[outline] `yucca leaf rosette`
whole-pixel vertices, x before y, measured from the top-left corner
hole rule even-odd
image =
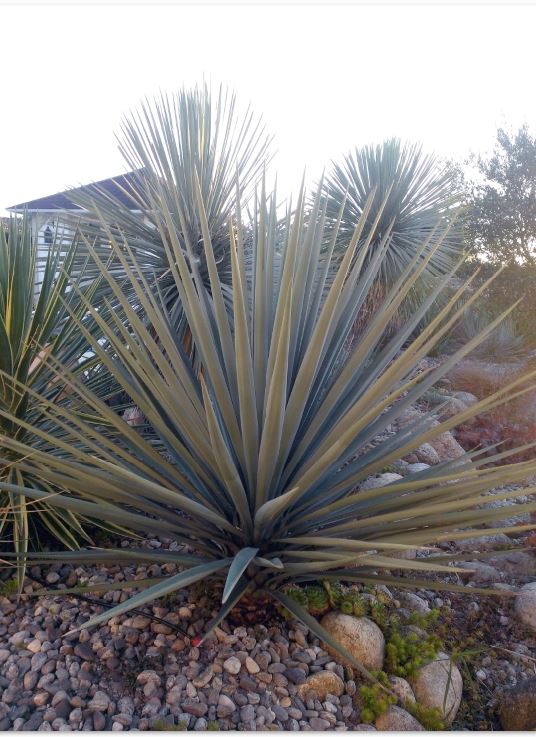
[[[382,487],[365,490],[358,488],[366,478],[457,424],[525,390],[527,377],[436,426],[431,414],[376,443],[376,439],[496,327],[500,317],[434,370],[417,371],[419,364],[485,289],[473,290],[461,308],[459,302],[468,287],[464,283],[415,337],[415,328],[441,295],[446,280],[430,288],[418,308],[387,341],[385,329],[449,232],[433,231],[399,274],[360,339],[349,348],[348,338],[356,317],[380,271],[391,241],[388,230],[371,256],[368,250],[376,233],[367,224],[375,193],[370,197],[341,260],[336,253],[338,230],[330,227],[330,246],[326,249],[326,199],[319,190],[310,212],[302,188],[295,208],[282,227],[277,218],[276,195],[260,193],[247,223],[235,211],[227,230],[232,289],[232,310],[225,303],[225,283],[219,272],[199,176],[194,178],[195,205],[206,257],[209,285],[195,267],[196,247],[175,224],[187,218],[178,201],[172,213],[157,181],[154,202],[158,230],[199,360],[197,367],[184,346],[157,280],[140,270],[135,250],[109,230],[107,236],[124,277],[117,279],[88,240],[86,246],[111,296],[98,310],[86,299],[85,307],[105,341],[95,340],[85,322],[72,313],[72,319],[101,362],[146,417],[150,435],[131,427],[61,362],[53,362],[56,373],[110,430],[105,434],[71,410],[42,401],[42,411],[52,426],[61,422],[65,434],[61,441],[48,430],[28,427],[27,432],[55,447],[53,452],[34,451],[21,466],[29,472],[38,465],[45,481],[72,490],[49,499],[57,508],[177,541],[180,550],[112,549],[42,555],[39,560],[110,561],[154,560],[177,563],[182,571],[165,579],[125,582],[142,590],[81,626],[90,627],[201,580],[220,580],[224,591],[221,609],[205,631],[205,637],[243,596],[262,591],[289,610],[336,649],[341,649],[305,610],[283,592],[287,585],[319,580],[422,586],[422,574],[457,572],[449,561],[423,556],[411,560],[398,555],[454,537],[475,537],[508,511],[484,506],[488,490],[524,479],[536,470],[535,462],[490,466],[490,458],[473,455],[447,462]],[[4,482],[0,486],[8,493],[39,500],[48,498],[47,491]],[[12,449],[24,455],[29,440],[2,439]],[[254,235],[253,261],[247,269],[246,232]],[[504,491],[493,500],[514,498],[519,492]],[[426,580],[426,587],[449,588],[449,584]],[[520,511],[536,509],[536,501],[521,505]],[[132,305],[132,293],[143,314]]]

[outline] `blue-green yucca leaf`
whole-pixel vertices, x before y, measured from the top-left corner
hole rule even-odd
[[[95,593],[99,594],[117,590],[134,589],[150,587],[162,582],[169,580],[169,577],[157,577],[145,579],[133,579],[110,583],[82,584],[77,586],[61,589],[62,595],[91,593]],[[57,595],[58,589],[45,589],[38,589],[31,594],[34,596],[44,596]]]
[[[515,591],[471,586],[470,588],[464,585],[441,581],[429,578],[425,579],[419,579],[414,577],[408,578],[383,574],[369,576],[365,571],[354,572],[345,568],[338,571],[329,571],[322,575],[322,580],[337,582],[360,583],[375,586],[382,584],[401,589],[429,589],[435,591],[446,591],[508,598],[517,596]],[[318,576],[314,574],[296,576],[296,582],[305,583],[318,580]]]
[[[161,550],[149,550],[141,548],[122,548],[113,552],[117,560],[125,561],[130,560],[156,562],[174,562],[179,565],[189,566],[202,563],[204,558],[195,555],[179,553],[175,551]],[[52,563],[56,560],[78,562],[109,560],[109,550],[94,548],[81,551],[41,551],[32,559],[39,563]],[[14,553],[7,552],[2,554],[7,557],[13,557]]]
[[[414,328],[445,286],[434,283],[415,316],[409,316],[396,335],[384,340],[389,322],[441,246],[441,227],[430,242],[421,243],[385,295],[366,331],[355,344],[350,341],[353,323],[387,256],[389,232],[368,259],[360,244],[375,241],[366,226],[371,199],[355,229],[350,248],[341,261],[335,246],[326,252],[321,246],[332,234],[325,222],[326,203],[318,195],[310,217],[303,187],[295,210],[278,222],[273,199],[263,191],[254,201],[249,222],[232,216],[227,237],[234,299],[222,313],[221,300],[227,284],[215,266],[217,258],[213,235],[207,229],[210,201],[192,172],[193,201],[208,258],[209,284],[200,277],[194,246],[186,226],[190,213],[178,195],[171,208],[163,194],[164,183],[157,179],[152,190],[153,216],[195,348],[196,359],[184,348],[182,332],[174,325],[167,303],[138,260],[136,249],[102,220],[110,241],[106,257],[87,240],[86,249],[110,296],[97,307],[85,298],[80,283],[72,288],[85,310],[84,316],[68,313],[97,359],[146,416],[150,431],[131,427],[67,367],[52,357],[48,363],[93,416],[91,424],[67,406],[44,405],[49,431],[21,424],[28,436],[48,444],[49,452],[34,449],[25,461],[25,471],[37,466],[48,483],[73,492],[47,497],[50,504],[133,527],[167,535],[199,557],[209,576],[228,584],[223,612],[240,596],[322,576],[351,581],[402,581],[410,587],[417,571],[444,572],[443,564],[425,557],[412,561],[393,557],[398,550],[421,549],[464,531],[478,535],[480,523],[495,521],[509,512],[484,507],[489,489],[525,478],[536,471],[534,462],[485,469],[474,454],[378,489],[360,491],[359,485],[372,473],[477,413],[488,410],[524,390],[519,379],[502,392],[435,426],[432,413],[378,443],[377,437],[449,369],[443,366],[423,373],[415,369],[445,328],[449,329],[464,315],[464,306],[451,298],[418,335]],[[12,483],[5,491],[24,495],[27,489]],[[106,269],[111,254],[122,273]],[[21,454],[26,446],[8,441]],[[513,498],[517,492],[506,492],[497,498]],[[253,232],[251,252],[244,246]],[[385,573],[399,569],[404,578]],[[460,349],[456,361],[473,344]],[[34,488],[32,499],[43,499]]]
[[[238,552],[230,566],[224,588],[222,599],[222,603],[226,603],[245,570],[255,557],[258,551],[258,548],[247,547]]]
[[[203,636],[199,642],[201,644],[211,635],[214,630],[232,610],[247,593],[252,588],[251,583],[247,578],[243,577],[239,579],[227,598],[223,603],[218,612],[206,625]]]
[[[290,597],[283,593],[282,591],[270,590],[271,596],[311,630],[311,632],[317,636],[341,657],[350,662],[352,666],[363,676],[368,680],[377,681],[377,679],[358,661],[313,617]]]

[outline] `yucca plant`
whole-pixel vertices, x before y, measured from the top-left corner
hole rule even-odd
[[[478,345],[471,355],[500,362],[515,360],[527,354],[527,348],[523,336],[518,332],[515,320],[512,316],[508,316],[489,334],[487,338]],[[484,308],[480,308],[467,311],[452,337],[459,342],[463,343],[480,334],[484,325],[488,324],[491,320],[493,315],[490,311]]]
[[[38,247],[32,237],[28,218],[12,218],[0,231],[0,431],[4,437],[32,444],[22,455],[3,443],[0,452],[0,480],[55,494],[60,489],[40,475],[38,462],[31,470],[24,467],[24,461],[34,453],[53,452],[53,446],[35,435],[34,430],[51,431],[63,436],[61,427],[52,428],[50,420],[42,411],[42,402],[58,407],[70,402],[74,411],[82,411],[82,406],[66,385],[50,367],[50,359],[59,360],[78,374],[84,373],[87,384],[96,388],[97,373],[103,390],[108,380],[96,369],[94,357],[82,358],[89,346],[85,338],[69,318],[71,311],[80,318],[86,310],[68,284],[68,274],[76,254],[76,240],[70,235],[70,244],[65,253],[66,235],[58,236],[45,257],[38,257]],[[21,562],[20,575],[24,573],[24,556],[29,547],[35,548],[52,536],[63,545],[73,549],[79,547],[80,541],[91,542],[78,516],[72,511],[0,490],[0,539],[3,551],[13,546]],[[89,288],[84,299],[90,298],[93,291]]]
[[[228,221],[240,201],[247,200],[270,158],[270,142],[261,120],[249,108],[239,117],[235,95],[222,88],[214,96],[207,85],[190,89],[183,89],[172,95],[164,94],[146,101],[123,119],[118,141],[126,166],[131,169],[130,184],[123,187],[123,200],[96,185],[72,190],[72,199],[85,210],[78,227],[83,229],[96,250],[105,258],[110,252],[109,232],[120,239],[126,238],[136,258],[136,266],[147,278],[155,279],[171,320],[183,334],[186,344],[190,346],[190,334],[168,259],[168,255],[159,226],[159,214],[164,206],[171,213],[171,227],[184,250],[187,242],[193,254],[188,265],[210,292],[210,281],[201,228],[197,213],[194,174],[198,177],[206,208],[207,225],[222,286],[224,301],[229,304],[231,284],[231,269],[228,236]],[[121,277],[121,262],[117,259],[108,265],[116,276]],[[135,293],[131,293],[132,301],[136,303]],[[241,185],[237,191],[237,174]]]
[[[327,218],[334,226],[342,207],[342,215],[338,231],[338,248],[343,249],[350,243],[356,224],[362,215],[372,192],[377,193],[369,212],[365,232],[375,223],[375,232],[368,250],[368,260],[372,257],[386,233],[390,233],[390,241],[378,275],[378,288],[382,290],[390,288],[405,268],[411,263],[425,240],[430,239],[429,247],[434,251],[418,281],[401,306],[401,311],[407,315],[417,307],[432,279],[445,276],[462,254],[462,235],[459,218],[454,217],[460,203],[456,181],[451,171],[439,163],[435,156],[423,153],[421,145],[404,143],[394,137],[380,144],[364,146],[345,156],[342,163],[334,163],[323,184],[323,189],[327,199]],[[441,242],[441,248],[434,249],[434,238],[439,239],[441,230],[436,227],[441,220],[445,228],[450,221],[451,226]],[[365,308],[374,311],[381,302],[372,293]]]
[[[210,284],[209,289],[192,265],[196,258],[195,244],[176,231],[174,216],[157,184],[158,229],[201,363],[198,373],[179,338],[157,280],[145,277],[128,242],[107,231],[111,247],[147,319],[142,319],[97,252],[87,245],[115,302],[98,310],[85,304],[106,341],[101,345],[79,319],[72,317],[102,363],[143,412],[156,437],[147,437],[125,423],[68,369],[55,360],[48,363],[111,432],[107,435],[68,408],[57,408],[43,400],[43,413],[51,424],[65,428],[62,441],[48,430],[27,427],[28,434],[56,447],[56,453],[34,452],[21,466],[28,473],[38,466],[47,483],[94,495],[94,502],[5,482],[0,485],[8,493],[53,503],[61,509],[176,540],[181,550],[148,551],[139,548],[39,554],[35,560],[108,561],[156,560],[180,565],[184,570],[161,580],[128,581],[99,588],[142,587],[134,596],[81,625],[87,628],[201,580],[222,581],[222,607],[204,632],[204,638],[244,598],[260,593],[288,609],[360,670],[364,671],[285,590],[285,586],[323,579],[449,589],[446,583],[419,580],[419,573],[458,571],[439,558],[407,560],[396,554],[452,538],[473,537],[508,511],[483,507],[488,489],[524,478],[536,470],[535,462],[490,468],[477,456],[449,462],[381,488],[359,491],[360,482],[425,442],[516,393],[518,383],[435,427],[429,415],[377,444],[374,440],[479,342],[476,337],[434,371],[414,373],[419,361],[464,312],[454,307],[468,285],[464,284],[424,330],[408,342],[413,330],[440,294],[441,284],[429,292],[416,312],[387,343],[381,340],[387,325],[435,253],[426,239],[386,295],[366,330],[348,354],[348,336],[382,264],[389,242],[389,230],[371,258],[367,255],[375,230],[365,233],[372,201],[366,205],[343,257],[327,284],[339,233],[332,229],[330,247],[324,251],[326,200],[318,193],[311,213],[305,211],[303,189],[292,217],[287,220],[279,250],[275,196],[260,196],[247,228],[236,214],[228,228],[233,294],[232,314],[225,308],[224,281],[218,273],[202,188],[194,175],[196,204]],[[246,270],[245,233],[254,232],[253,265]],[[14,452],[27,454],[29,444],[10,437],[1,440]],[[518,491],[503,491],[494,500],[514,498]],[[469,307],[479,295],[476,289],[466,302]],[[519,511],[536,509],[535,502],[523,505]],[[409,573],[409,578],[396,576],[394,570]],[[479,338],[492,331],[499,318]]]

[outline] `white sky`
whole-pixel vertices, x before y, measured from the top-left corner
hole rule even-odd
[[[536,124],[535,51],[536,6],[320,6],[316,5],[270,6],[86,6],[0,6],[2,102],[0,120],[0,208],[125,171],[114,138],[121,116],[145,95],[202,80],[203,75],[215,85],[223,82],[236,90],[239,101],[262,113],[269,130],[274,133],[281,194],[295,188],[306,165],[310,182],[332,158],[340,158],[351,146],[376,142],[393,135],[422,142],[427,149],[444,156],[464,157],[470,150],[489,150],[498,125]]]

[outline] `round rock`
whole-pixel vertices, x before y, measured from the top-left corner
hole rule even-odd
[[[441,434],[432,440],[431,444],[439,457],[440,461],[447,460],[454,460],[465,457],[466,453],[461,445],[457,442],[452,433],[447,431]],[[425,460],[420,458],[419,458],[419,460]]]
[[[423,726],[407,711],[392,704],[387,712],[379,716],[375,723],[377,731],[424,731]]]
[[[390,676],[389,679],[391,686],[391,690],[397,695],[403,705],[407,702],[415,703],[415,695],[409,683],[406,679],[396,676]]]
[[[218,700],[217,713],[218,717],[222,718],[230,716],[236,709],[236,706],[232,700],[225,694],[221,694]]]
[[[155,682],[160,684],[161,678],[156,671],[152,670],[144,670],[138,674],[136,679],[139,684],[144,685],[151,682]]]
[[[308,676],[304,683],[298,686],[297,691],[300,699],[305,700],[306,696],[309,691],[316,691],[319,701],[324,701],[327,695],[340,696],[344,693],[345,685],[342,679],[336,673],[327,670],[323,670]]]
[[[465,406],[468,407],[472,406],[478,403],[478,398],[474,394],[464,391],[457,391],[454,395],[455,398],[464,403]]]
[[[438,453],[434,447],[429,443],[425,443],[420,446],[414,451],[417,457],[419,462],[426,464],[429,466],[435,465],[440,462],[440,458]]]
[[[321,624],[335,640],[368,670],[382,670],[385,652],[385,640],[381,629],[372,621],[366,617],[355,617],[337,612],[331,612],[322,617]],[[339,654],[326,644],[328,651],[336,657],[340,658]]]
[[[97,691],[93,697],[93,699],[89,702],[88,707],[91,711],[99,712],[103,712],[107,710],[110,703],[110,699],[107,694],[103,691]]]
[[[259,672],[260,670],[260,666],[256,663],[254,659],[249,656],[247,656],[245,660],[245,664],[247,671],[251,674],[255,674]]]
[[[239,673],[241,668],[241,662],[236,656],[232,656],[224,661],[223,666],[224,670],[231,674],[235,675]]]
[[[411,592],[401,592],[400,597],[404,603],[405,607],[411,611],[412,611],[424,614],[430,612],[430,608],[427,601],[426,601],[417,595]]]
[[[523,681],[512,687],[504,690],[500,697],[499,710],[499,716],[502,726],[505,731],[532,731],[536,730],[536,676]]]
[[[416,463],[412,463],[407,465],[407,470],[408,474],[414,474],[422,472],[427,470],[431,467],[430,464],[422,462],[418,462]]]
[[[417,673],[410,681],[416,700],[423,705],[430,708],[439,708],[446,722],[450,724],[454,719],[461,703],[463,684],[462,677],[458,668],[451,660],[447,654],[440,652],[435,660],[419,669]]]
[[[438,415],[439,419],[444,420],[448,419],[464,411],[468,408],[468,405],[457,396],[448,398],[448,399],[438,411]]]
[[[360,488],[362,491],[381,487],[395,482],[404,477],[400,474],[396,473],[384,473],[379,475],[370,477],[360,484]]]

